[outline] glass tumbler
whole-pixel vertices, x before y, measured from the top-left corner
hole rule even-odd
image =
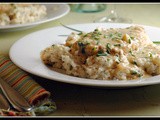
[[[101,4],[91,3],[89,4],[70,4],[72,12],[73,11],[83,13],[87,13],[98,12],[102,11],[106,9],[106,4]]]

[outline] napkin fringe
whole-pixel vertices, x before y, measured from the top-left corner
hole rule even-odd
[[[45,91],[41,93],[36,95],[37,96],[33,96],[30,100],[29,103],[33,105],[38,106],[40,105],[48,99],[49,99],[50,95],[50,92],[46,91]]]

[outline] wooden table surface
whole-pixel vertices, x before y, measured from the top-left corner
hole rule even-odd
[[[112,88],[89,87],[89,86],[74,85],[66,83],[57,82],[52,80],[50,80],[33,75],[31,75],[35,80],[45,88],[50,91],[52,95],[52,99],[56,102],[57,110],[49,116],[53,117],[61,117],[76,116],[81,117],[100,116],[104,117],[123,116],[134,116],[132,117],[141,116],[160,116],[160,93],[159,95],[160,88],[160,84],[141,87],[125,88],[118,89]],[[79,13],[71,11],[66,15],[58,19],[35,27],[31,29],[9,32],[0,32],[0,52],[6,55],[8,55],[10,47],[18,40],[26,35],[36,31],[60,25],[60,22],[67,25],[71,24],[84,23],[92,23],[94,19],[104,16],[108,15],[110,10],[114,5],[110,3],[105,5],[108,7],[104,11],[95,13]],[[159,15],[160,8],[160,4],[141,4],[135,3],[130,4],[124,3],[126,4],[116,4],[116,9],[119,15],[128,17],[132,19],[134,24],[140,24],[152,26],[160,27],[160,13]]]

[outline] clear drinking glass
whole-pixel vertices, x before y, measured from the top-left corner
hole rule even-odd
[[[70,4],[72,12],[73,11],[83,13],[87,13],[98,12],[102,11],[106,9],[106,4],[91,3],[89,4]]]
[[[122,17],[118,14],[117,13],[116,5],[114,3],[112,8],[113,9],[111,9],[109,14],[106,16],[104,16],[93,21],[96,22],[105,22],[118,23],[132,23],[133,22],[132,19],[126,17]]]

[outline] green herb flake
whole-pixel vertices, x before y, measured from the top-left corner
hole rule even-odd
[[[160,44],[160,41],[153,41],[154,44]]]
[[[89,35],[87,34],[86,34],[82,37],[87,37]]]
[[[151,57],[152,59],[153,55],[152,53],[151,53],[149,53],[149,57]]]
[[[100,32],[97,33],[98,35],[102,35],[102,33]]]
[[[107,43],[106,47],[107,49],[111,49],[111,44],[109,43]]]
[[[122,37],[122,34],[121,33],[117,33],[118,38],[119,37]]]
[[[132,56],[135,56],[132,51],[131,49],[129,52]]]
[[[107,53],[102,51],[103,50],[99,50],[97,54],[97,56],[107,56],[108,54]]]
[[[108,36],[106,35],[104,35],[104,38],[108,38]]]
[[[94,51],[98,48],[94,47],[93,46],[92,51]]]
[[[109,33],[109,37],[112,38],[113,36],[112,32],[110,35]]]
[[[98,36],[94,36],[95,41],[96,40],[99,40],[101,38]]]
[[[121,46],[121,44],[114,44],[114,46],[122,47]]]
[[[96,45],[97,43],[97,46],[100,42],[101,41],[97,41]]]
[[[120,59],[119,56],[116,55],[117,57],[115,61],[118,65],[120,63]]]
[[[82,35],[83,33],[84,32],[80,32],[79,34],[78,32],[78,35]]]
[[[133,36],[130,37],[132,40],[136,38]]]
[[[133,64],[137,65],[137,62],[135,61],[133,61]]]
[[[78,42],[78,44],[80,48],[82,54],[85,54],[85,49],[86,45],[84,43],[80,42]]]
[[[106,47],[107,51],[107,53],[109,53],[110,55],[111,45],[110,43],[107,43]]]
[[[131,70],[130,73],[132,75],[137,75],[138,77],[142,77],[143,75],[143,74],[138,72],[134,70]]]
[[[129,38],[128,41],[129,44],[131,44],[131,38]]]
[[[98,54],[100,54],[104,53],[101,49],[100,51],[99,49]]]
[[[138,77],[142,77],[144,75],[139,73],[138,76]]]
[[[99,53],[97,54],[98,58],[100,56],[107,56],[109,54],[105,53]]]
[[[139,73],[137,71],[133,70],[130,71],[131,75],[137,75]]]
[[[108,63],[110,60],[108,57],[107,59]]]
[[[87,45],[88,45],[92,44],[89,42],[84,43]]]
[[[100,35],[95,33],[91,33],[93,34],[91,35],[92,39],[99,40],[100,39]]]
[[[98,29],[93,30],[96,31],[98,31]]]
[[[80,47],[84,45],[82,42],[78,42],[78,44]]]

